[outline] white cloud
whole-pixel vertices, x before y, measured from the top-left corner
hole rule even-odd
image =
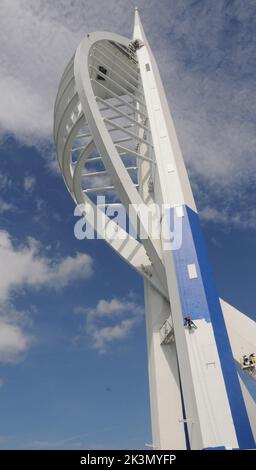
[[[13,293],[18,293],[20,289],[25,287],[59,289],[64,287],[73,281],[80,278],[86,279],[92,275],[93,271],[93,262],[91,257],[83,253],[77,253],[74,257],[68,256],[62,259],[56,260],[51,260],[40,252],[40,244],[33,239],[28,239],[23,246],[14,246],[12,239],[8,232],[4,231],[0,231],[0,260],[1,258],[0,270],[0,362],[8,363],[17,361],[23,358],[24,354],[32,344],[33,337],[28,331],[30,324],[29,318],[27,313],[16,311],[11,302]]]
[[[93,264],[92,259],[89,255],[82,253],[77,253],[74,257],[68,256],[58,261],[53,262],[48,258],[40,254],[40,245],[33,239],[28,239],[25,246],[16,248],[13,244],[9,233],[5,231],[0,231],[0,257],[1,261],[0,270],[0,302],[6,302],[13,291],[22,287],[31,286],[38,288],[45,287],[57,289],[61,288],[78,278],[87,278],[91,276],[93,271]]]
[[[0,318],[0,362],[5,363],[10,363],[15,362],[20,359],[23,355],[28,349],[31,343],[31,337],[23,331],[19,325],[12,324],[5,321]]]
[[[114,298],[109,301],[104,299],[99,300],[95,308],[91,309],[87,309],[86,313],[95,317],[105,317],[122,314],[124,312],[130,311],[134,313],[138,313],[138,308],[140,313],[140,307],[137,306],[134,301],[130,300],[121,300]]]
[[[113,326],[108,326],[97,329],[98,328],[89,329],[88,333],[92,336],[93,343],[93,347],[102,353],[106,352],[107,345],[113,341],[123,339],[129,334],[131,330],[138,321],[135,317],[130,319],[125,319]]]
[[[135,326],[140,320],[143,313],[142,307],[132,298],[132,293],[125,299],[114,298],[110,300],[100,299],[94,308],[77,307],[75,310],[76,313],[84,314],[86,319],[86,333],[93,348],[97,350],[101,353],[105,353],[107,351],[108,345],[114,341],[123,339],[127,337]]]
[[[9,203],[5,201],[0,197],[0,213],[8,212],[9,211],[14,209],[14,208],[13,204]]]
[[[220,211],[213,207],[207,206],[200,211],[200,216],[204,221],[209,222],[216,224],[220,224],[224,227],[230,229],[231,227],[235,227],[246,230],[251,229],[256,230],[256,212],[255,208],[251,209],[250,208],[241,213],[237,212],[232,212],[230,208],[225,207],[225,208],[222,207]]]
[[[52,174],[56,176],[60,176],[61,174],[59,164],[56,157],[55,153],[54,153],[50,155],[47,162],[47,168],[51,174]]]
[[[25,354],[34,342],[34,337],[30,330],[33,323],[31,314],[35,313],[35,310],[33,306],[25,311],[17,310],[9,300],[2,302],[0,299],[0,363],[17,363],[24,359]]]
[[[2,104],[0,118],[0,129],[10,131],[19,137],[25,139],[29,143],[28,139],[31,135],[32,139],[31,143],[35,142],[35,137],[40,138],[48,137],[50,133],[52,116],[51,115],[51,110],[48,104],[39,93],[30,85],[21,82],[21,80],[8,75],[8,72],[0,69],[0,85],[2,93],[1,98]]]
[[[24,187],[25,191],[33,191],[34,188],[36,183],[36,178],[30,175],[28,175],[24,177]]]
[[[7,174],[4,173],[0,173],[0,189],[1,191],[6,190],[6,189],[11,187],[12,183],[11,179],[9,178]]]
[[[2,102],[0,114],[0,124],[3,130],[13,131],[18,137],[34,143],[41,139],[50,137],[52,130],[52,114],[54,97],[61,69],[64,65],[66,54],[71,55],[76,35],[43,12],[46,8],[39,1],[21,0],[2,0],[0,8],[0,22],[2,53],[0,67],[0,84],[2,92]]]

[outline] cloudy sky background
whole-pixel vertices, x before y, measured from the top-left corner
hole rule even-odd
[[[0,6],[0,41],[1,45],[0,76],[1,103],[0,112],[0,352],[0,448],[93,448],[102,447],[141,448],[151,440],[149,418],[142,282],[100,241],[77,242],[73,235],[73,206],[57,170],[52,134],[54,101],[63,69],[85,34],[95,30],[107,30],[131,36],[133,27],[133,9],[139,6],[143,24],[161,71],[182,149],[204,225],[207,241],[221,296],[255,319],[255,235],[256,225],[255,194],[256,24],[256,1],[220,0],[214,2],[207,0],[138,0],[134,1],[68,0],[2,0]]]

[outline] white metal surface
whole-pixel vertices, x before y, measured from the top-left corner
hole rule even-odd
[[[233,355],[239,365],[244,354],[248,355],[252,353],[256,353],[256,322],[232,306],[222,299],[221,298],[221,303],[223,308],[224,316],[230,339]]]
[[[144,281],[147,336],[148,358],[151,413],[152,430],[153,444],[155,449],[185,449],[186,447],[182,406],[178,366],[175,341],[162,346],[161,341],[160,329],[170,314],[170,307],[168,302],[158,293],[154,289],[147,281]]]

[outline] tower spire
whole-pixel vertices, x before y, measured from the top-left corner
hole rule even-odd
[[[135,8],[134,19],[134,24],[133,39],[140,39],[144,44],[146,40],[146,38],[145,33],[143,28],[139,12],[138,7]]]

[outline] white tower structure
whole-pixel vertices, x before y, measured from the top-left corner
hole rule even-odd
[[[155,449],[255,449],[256,429],[256,406],[251,394],[237,371],[241,358],[254,352],[256,348],[256,323],[218,297],[213,278],[194,199],[157,65],[147,40],[137,10],[135,14],[134,36],[132,40],[112,33],[96,32],[90,34],[81,42],[63,74],[55,103],[54,135],[59,163],[67,187],[76,204],[81,206],[88,225],[97,230],[98,236],[104,238],[114,251],[144,278],[145,306],[153,445]],[[115,215],[122,206],[133,225],[138,222],[140,230],[140,238],[127,233],[125,226],[117,223]],[[152,219],[151,206],[165,209],[160,220],[162,229],[157,237],[146,221]],[[255,368],[253,355],[251,361],[241,366],[253,376]],[[175,224],[174,240],[165,237],[171,232],[171,222]],[[100,195],[104,196],[104,202],[96,204],[96,198]]]

